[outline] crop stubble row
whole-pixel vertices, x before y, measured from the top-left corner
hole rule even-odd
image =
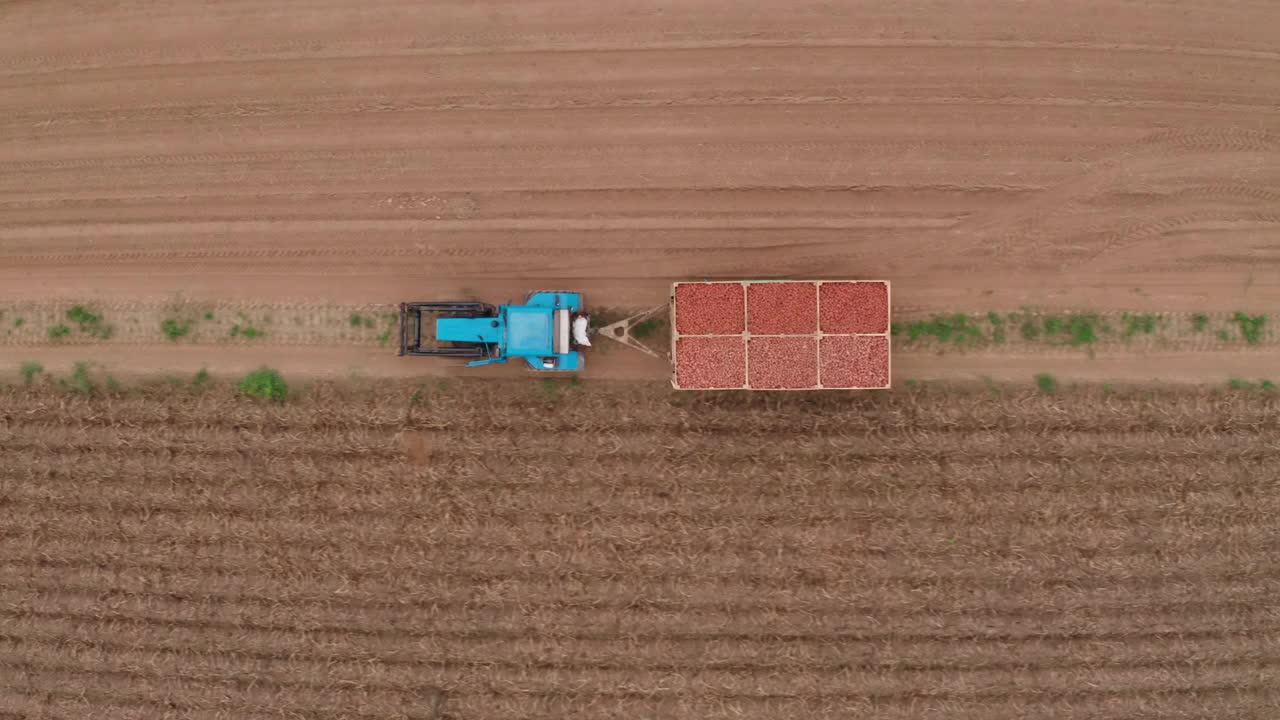
[[[0,662],[32,669],[2,686],[15,709],[25,693],[74,688],[99,693],[99,707],[138,707],[144,698],[239,715],[317,708],[315,687],[333,713],[422,713],[421,689],[442,688],[451,716],[611,716],[609,708],[684,718],[812,711],[833,718],[856,706],[1011,715],[1041,701],[1063,717],[1204,709],[1213,701],[1236,716],[1261,716],[1275,672],[1274,623],[1260,602],[1279,587],[1266,561],[1280,546],[1269,517],[1280,511],[1280,487],[1264,470],[1277,458],[1275,401],[1192,393],[1065,400],[914,393],[874,398],[686,396],[654,386],[596,384],[559,401],[521,385],[467,384],[408,403],[413,387],[365,388],[323,385],[282,407],[245,402],[224,391],[69,399],[44,389],[4,391],[0,442],[18,449],[0,471],[0,490],[15,518],[1,539],[0,585],[8,643],[0,642]],[[275,683],[271,693],[254,692],[238,680],[256,675]],[[786,443],[760,442],[782,428],[798,429]],[[165,660],[142,673],[137,659],[150,653]],[[324,446],[331,458],[312,460],[300,449]],[[554,408],[554,426],[534,421]],[[86,452],[65,455],[78,436]],[[763,692],[762,671],[778,678]]]

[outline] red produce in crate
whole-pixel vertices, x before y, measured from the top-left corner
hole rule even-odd
[[[821,338],[820,356],[821,360],[821,382],[824,388],[883,388],[889,386],[889,342],[886,336],[867,335],[863,336],[825,336]]]
[[[741,283],[682,283],[676,286],[675,297],[676,332],[682,335],[737,335],[744,331],[744,289]]]
[[[745,385],[746,375],[745,340],[740,336],[720,337],[682,337],[677,339],[675,351],[676,383],[678,387],[692,389],[715,389],[740,388]]]
[[[820,294],[821,328],[824,333],[851,334],[879,334],[888,332],[889,301],[887,284],[882,282],[826,282],[821,285]]]
[[[748,328],[752,334],[775,335],[813,335],[817,330],[817,285],[812,282],[768,282],[748,284]]]
[[[813,337],[752,337],[749,341],[748,358],[749,384],[752,389],[790,389],[813,388],[818,385],[817,339]]]

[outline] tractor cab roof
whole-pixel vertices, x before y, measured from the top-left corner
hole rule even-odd
[[[506,313],[506,352],[511,355],[529,356],[542,355],[549,355],[553,353],[553,308],[508,305],[503,307]]]

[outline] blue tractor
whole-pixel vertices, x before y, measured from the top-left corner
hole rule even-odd
[[[583,359],[578,348],[589,344],[584,331],[586,325],[581,293],[544,291],[531,293],[523,304],[505,304],[496,306],[479,302],[426,302],[402,303],[400,307],[400,355],[466,358],[468,367],[507,362],[511,358],[523,359],[534,371],[577,371],[583,368]]]

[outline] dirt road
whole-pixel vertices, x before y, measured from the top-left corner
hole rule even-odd
[[[662,301],[671,280],[697,277],[870,277],[891,279],[899,308],[979,311],[1033,305],[1123,310],[1273,312],[1280,307],[1280,12],[1266,1],[1116,7],[1114,3],[960,3],[942,10],[933,2],[739,4],[713,1],[660,4],[529,0],[521,3],[433,2],[8,3],[0,10],[0,302],[75,298],[125,307],[175,298],[248,303],[360,305],[468,295],[504,300],[530,289],[561,286],[584,290],[596,305],[643,306]],[[330,373],[346,370],[350,351],[315,349],[296,369]],[[632,376],[637,363],[602,358],[591,369],[604,376]],[[231,361],[241,351],[210,346],[203,362]],[[386,355],[372,349],[357,364],[379,373]],[[181,363],[158,346],[145,354],[152,364]],[[15,361],[32,350],[4,346],[0,361]],[[1260,372],[1276,363],[1260,355],[1245,363]]]

